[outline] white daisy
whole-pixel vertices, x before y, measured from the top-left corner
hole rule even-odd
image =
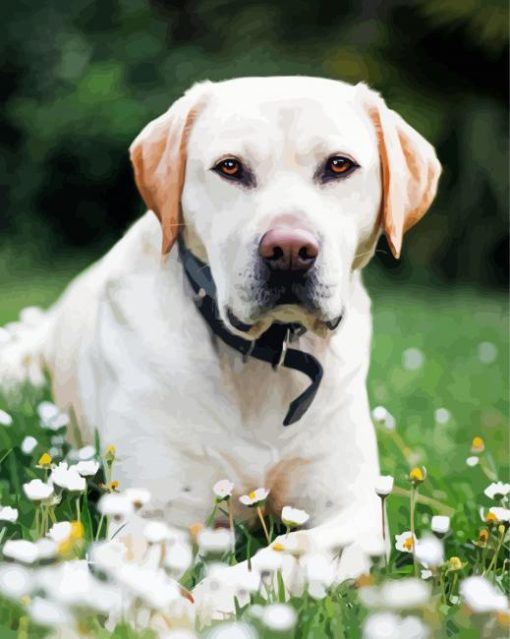
[[[243,622],[231,621],[229,622],[223,623],[212,628],[206,635],[206,639],[257,639],[258,634],[253,627]]]
[[[145,526],[143,530],[143,534],[145,538],[149,543],[154,544],[161,543],[175,539],[175,533],[166,523],[157,521],[150,521]]]
[[[501,507],[491,507],[488,512],[496,517],[497,521],[502,522],[510,522],[510,509],[505,508]]]
[[[493,363],[496,359],[498,355],[498,351],[496,346],[490,342],[483,342],[478,345],[478,356],[481,363],[488,364]]]
[[[8,427],[12,425],[13,421],[13,419],[11,415],[5,411],[1,409],[0,410],[0,425],[3,426]]]
[[[106,516],[110,516],[117,521],[121,521],[133,513],[133,504],[127,497],[122,494],[110,493],[112,494],[104,494],[99,500],[97,506],[98,509],[101,514]]]
[[[96,453],[96,451],[95,447],[91,445],[87,445],[79,449],[78,454],[77,456],[79,460],[84,461],[90,460],[91,458],[95,457]]]
[[[473,467],[477,465],[479,462],[480,461],[478,456],[474,455],[472,456],[471,456],[466,459],[466,463],[469,467]]]
[[[416,578],[409,577],[397,580],[389,580],[383,583],[381,590],[381,594],[383,605],[389,608],[400,609],[411,609],[425,606],[429,603],[432,589],[429,584],[422,581]]]
[[[489,498],[495,500],[500,500],[506,497],[510,492],[510,483],[504,483],[500,481],[491,483],[484,491],[484,494]]]
[[[193,558],[192,548],[188,542],[182,541],[176,541],[167,549],[164,563],[166,567],[174,577],[178,579],[191,565]]]
[[[271,547],[266,547],[256,553],[251,560],[252,568],[262,574],[267,573],[273,573],[280,569],[282,566],[284,558],[284,553]]]
[[[73,619],[70,613],[62,606],[56,603],[40,597],[35,597],[29,604],[27,607],[28,614],[34,622],[43,626],[56,626],[60,627],[72,624]]]
[[[37,410],[41,423],[42,428],[55,431],[68,425],[69,421],[68,415],[60,410],[53,402],[43,401],[38,405]]]
[[[60,488],[65,489],[71,492],[83,492],[86,488],[86,481],[83,477],[79,475],[74,466],[69,467],[67,462],[61,462],[50,473],[49,481]]]
[[[416,541],[415,553],[416,559],[426,568],[434,568],[444,564],[444,550],[442,542],[436,537],[432,535],[428,535]]]
[[[262,616],[262,623],[269,629],[276,632],[288,632],[295,626],[297,619],[297,615],[294,609],[289,605],[282,603],[274,603],[265,607]]]
[[[306,511],[288,506],[284,506],[282,510],[281,517],[283,524],[289,528],[293,528],[304,525],[309,519],[310,515]]]
[[[72,560],[41,569],[36,573],[37,586],[46,592],[49,597],[64,605],[82,610],[92,610],[103,613],[108,613],[116,610],[120,602],[120,594],[118,589],[95,578],[91,573],[87,562],[83,560]]]
[[[394,484],[394,478],[389,475],[382,475],[377,478],[375,485],[375,492],[381,497],[386,497],[392,492]]]
[[[18,510],[9,506],[0,507],[0,521],[5,521],[13,523],[17,521],[18,517]]]
[[[432,517],[431,524],[431,530],[435,533],[439,535],[445,535],[449,531],[450,525],[450,519],[448,516],[436,515]]]
[[[221,502],[227,500],[231,497],[233,491],[234,485],[230,480],[226,479],[222,479],[214,484],[213,489],[217,502]]]
[[[467,606],[475,613],[488,613],[506,609],[508,605],[506,596],[496,589],[485,577],[479,576],[472,576],[465,579],[461,582],[459,591]]]
[[[364,604],[369,607],[380,608],[384,608],[392,610],[400,610],[418,608],[426,606],[430,600],[432,589],[430,584],[425,582],[418,578],[410,577],[400,579],[391,579],[383,582],[381,586],[372,586],[359,589],[359,597]]]
[[[376,406],[372,412],[372,417],[374,422],[382,426],[388,430],[391,431],[395,430],[396,426],[396,421],[392,414],[383,406]]]
[[[56,544],[52,539],[41,538],[35,542],[37,550],[38,556],[38,560],[44,560],[53,559],[57,554],[58,549]]]
[[[199,551],[203,554],[221,554],[228,551],[232,548],[232,535],[231,531],[225,528],[211,529],[206,528],[200,531],[198,538]]]
[[[322,553],[308,553],[304,558],[304,569],[307,581],[313,583],[319,583],[326,587],[330,587],[334,581],[335,575],[335,568],[334,564],[328,556]]]
[[[23,440],[20,447],[22,452],[27,455],[31,454],[36,447],[38,443],[36,438],[32,436],[26,436]]]
[[[239,501],[244,505],[249,507],[253,507],[260,506],[267,498],[270,492],[270,489],[261,488],[257,488],[257,489],[239,497]]]
[[[53,495],[54,491],[52,484],[48,484],[39,479],[35,479],[23,484],[23,490],[27,498],[33,501],[46,501]]]
[[[400,622],[399,632],[397,636],[412,639],[428,639],[431,635],[429,627],[419,618],[415,616],[405,616]]]
[[[424,363],[425,358],[423,353],[420,349],[413,347],[407,349],[403,352],[402,363],[404,368],[411,371],[416,370],[422,367]]]
[[[416,543],[416,536],[409,531],[405,531],[399,535],[395,535],[395,548],[402,552],[407,552],[411,553]]]
[[[33,576],[30,570],[22,566],[15,564],[5,563],[0,566],[0,593],[6,597],[11,599],[18,600],[22,597],[31,593],[33,586]]]
[[[363,639],[392,639],[399,637],[400,617],[394,613],[386,612],[370,614],[363,623]]]
[[[83,477],[92,476],[96,475],[99,469],[100,465],[98,461],[94,460],[89,460],[85,461],[80,461],[75,465],[70,467],[70,469],[74,469],[77,473]]]
[[[3,547],[3,553],[4,557],[27,564],[31,564],[38,560],[38,552],[37,547],[34,543],[27,540],[8,540]]]
[[[71,534],[72,530],[72,526],[71,522],[67,521],[63,521],[54,523],[48,531],[47,536],[56,543],[60,543],[68,539]]]
[[[94,543],[89,550],[89,560],[92,565],[108,573],[114,573],[122,567],[126,563],[128,549],[124,543],[115,538],[107,541]]]
[[[436,423],[441,424],[445,424],[449,422],[451,417],[450,412],[448,409],[442,407],[435,410],[434,416]]]
[[[149,491],[145,489],[141,488],[129,488],[124,491],[124,496],[128,498],[131,502],[136,511],[138,510],[148,503],[151,499],[151,495]]]
[[[158,610],[167,610],[172,603],[181,598],[179,584],[174,580],[169,578],[163,570],[153,570],[149,568],[136,565],[132,563],[128,563],[121,567],[117,574],[118,581],[126,587],[136,596],[141,598],[151,607]]]

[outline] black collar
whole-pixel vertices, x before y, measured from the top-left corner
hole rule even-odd
[[[179,253],[184,270],[194,292],[198,309],[215,335],[232,348],[238,351],[246,358],[251,357],[270,363],[275,370],[282,366],[300,371],[310,377],[311,383],[308,388],[291,402],[283,423],[285,427],[299,420],[310,406],[316,394],[323,375],[322,366],[315,357],[310,354],[288,347],[288,343],[304,331],[300,324],[290,324],[274,323],[257,340],[246,340],[230,332],[219,316],[216,300],[216,288],[209,266],[197,258],[186,246],[180,235],[178,241]]]

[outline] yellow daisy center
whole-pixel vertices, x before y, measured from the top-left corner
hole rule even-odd
[[[284,545],[278,542],[275,542],[272,546],[273,550],[280,552],[284,551],[285,549]]]
[[[413,481],[423,482],[425,478],[424,475],[423,470],[418,467],[414,467],[410,472],[409,476],[412,482]]]
[[[204,524],[201,522],[195,522],[189,526],[189,530],[190,534],[193,539],[196,539],[201,531],[204,527]]]
[[[494,523],[498,521],[498,520],[497,516],[492,512],[488,512],[485,519],[487,521],[485,522]]]
[[[361,574],[357,579],[356,578],[355,585],[357,588],[361,588],[371,586],[374,584],[374,579],[372,575],[364,573],[365,574]]]
[[[412,537],[410,535],[403,543],[404,548],[409,551],[411,551],[412,550],[414,545],[414,541]]]
[[[449,559],[448,563],[451,570],[460,570],[462,567],[462,563],[459,557],[458,556],[454,556]]]
[[[255,491],[251,491],[248,493],[248,497],[252,500],[256,498],[256,494]]]
[[[84,528],[82,523],[78,521],[72,521],[71,524],[70,538],[73,540],[78,540],[83,538],[84,536]]]
[[[43,466],[47,466],[51,465],[52,461],[52,457],[49,453],[45,452],[40,457],[38,461],[38,465]]]
[[[472,445],[471,448],[473,452],[479,452],[483,451],[484,447],[484,440],[479,436],[475,436],[472,441]]]
[[[503,627],[510,627],[510,612],[507,610],[501,610],[497,612],[497,620],[499,624]]]
[[[479,533],[479,541],[484,542],[485,542],[488,540],[489,536],[489,532],[488,530],[484,528],[485,529],[481,529]],[[492,515],[492,513],[488,513],[491,515]]]

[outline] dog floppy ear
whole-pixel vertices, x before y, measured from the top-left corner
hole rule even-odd
[[[168,111],[148,124],[130,145],[130,155],[134,170],[136,185],[147,207],[155,213],[160,221],[162,229],[162,254],[169,253],[183,224],[181,205],[181,195],[184,182],[186,163],[186,148],[190,130],[201,106],[203,93],[202,84],[194,87],[172,105]]]
[[[413,226],[425,215],[435,196],[441,171],[441,166],[432,145],[395,112],[388,108],[384,101],[378,94],[362,84],[359,88],[362,94],[362,100],[376,131],[381,164],[382,184],[382,223],[387,240],[394,257],[399,258],[404,233]]]

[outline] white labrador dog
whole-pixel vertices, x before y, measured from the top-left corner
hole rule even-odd
[[[90,441],[96,427],[104,444],[114,444],[119,452],[116,474],[122,488],[132,485],[148,487],[154,499],[143,515],[161,517],[183,527],[205,519],[211,508],[213,483],[226,476],[234,482],[236,495],[264,486],[271,491],[265,508],[278,516],[284,504],[305,509],[312,516],[301,538],[318,545],[350,544],[342,556],[337,577],[353,576],[367,568],[365,554],[381,544],[380,505],[373,486],[380,469],[366,388],[371,336],[370,302],[361,282],[361,269],[372,257],[379,234],[384,231],[394,256],[400,255],[403,234],[425,214],[434,197],[441,168],[431,145],[363,84],[353,86],[337,81],[304,77],[269,77],[198,83],[141,133],[130,147],[136,182],[149,210],[105,257],[75,280],[38,326],[24,330],[1,350],[1,376],[22,379],[35,364],[49,368],[57,403],[75,412],[84,441]],[[270,329],[269,362],[238,351],[260,339]],[[290,350],[313,355],[314,360],[301,355],[300,366],[290,366]],[[239,517],[253,518],[253,511],[233,500]],[[296,400],[311,381],[318,390]],[[204,299],[213,313],[208,321],[202,315]],[[185,254],[196,277],[184,272]],[[179,234],[182,256],[176,248]]]

